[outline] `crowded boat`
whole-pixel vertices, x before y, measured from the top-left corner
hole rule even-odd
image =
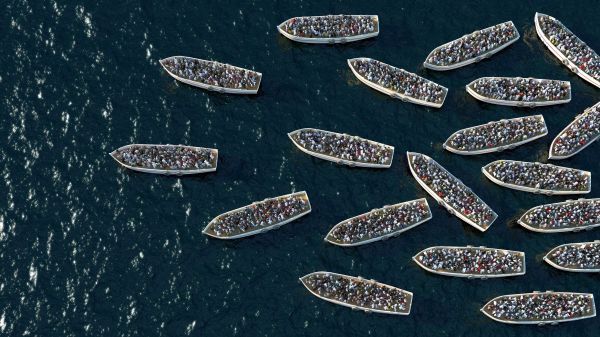
[[[149,173],[183,175],[217,171],[218,150],[216,149],[179,145],[132,144],[118,148],[109,154],[115,159],[118,163],[127,168],[132,170]]]
[[[600,137],[600,102],[587,109],[557,135],[550,146],[549,159],[566,159],[578,153]]]
[[[508,21],[467,34],[457,39],[442,45],[434,49],[427,57],[424,66],[429,69],[441,71],[454,69],[476,62],[493,55],[518,40],[520,36],[515,26],[512,21]]]
[[[578,231],[590,229],[600,226],[600,199],[581,199],[542,205],[531,208],[522,215],[518,221],[519,224],[532,231],[548,233]]]
[[[477,99],[489,103],[502,105],[526,107],[544,106],[557,104],[568,103],[571,99],[571,87],[570,82],[566,81],[544,79],[511,77],[483,77],[473,81],[466,86],[467,92]]]
[[[331,243],[342,246],[355,246],[369,243],[397,235],[418,225],[431,219],[431,213],[427,200],[423,198],[377,209],[368,212],[343,221],[334,226],[324,239]]]
[[[448,209],[450,213],[455,215],[472,226],[481,231],[487,230],[492,223],[496,220],[497,214],[469,188],[430,157],[419,153],[407,152],[407,157],[410,170],[417,181],[436,201]]]
[[[318,158],[350,166],[377,168],[389,168],[392,162],[394,151],[394,147],[355,136],[310,128],[304,128],[289,133],[288,136],[301,151]]]
[[[509,188],[528,192],[548,194],[582,194],[589,193],[591,189],[591,173],[586,171],[536,162],[530,162],[507,160],[499,160],[488,164],[482,168],[483,174],[493,182],[501,186]]]
[[[548,291],[546,292],[539,292],[499,296],[489,301],[481,310],[486,316],[497,321],[512,324],[552,324],[595,317],[596,313],[593,294],[565,292],[556,292]]]
[[[600,239],[593,242],[588,242],[564,244],[554,248],[544,257],[544,260],[551,265],[556,268],[567,271],[580,272],[600,272]]]
[[[260,85],[262,74],[258,72],[221,63],[214,61],[210,61],[184,56],[174,56],[160,60],[160,63],[167,72],[176,79],[187,84],[206,89],[224,93],[243,94],[256,94]]]
[[[600,56],[584,42],[580,39],[558,20],[551,16],[540,13],[536,13],[534,18],[537,34],[550,51],[566,66],[573,72],[587,81],[600,88]]]
[[[306,192],[303,191],[277,197],[267,199],[227,212],[216,217],[209,223],[202,233],[215,238],[224,239],[235,239],[266,232],[280,227],[311,212],[311,206]]]
[[[511,149],[545,136],[548,132],[543,115],[530,116],[490,122],[480,125],[463,129],[456,132],[449,137],[443,145],[444,149],[458,154],[469,155],[475,155]]]
[[[362,310],[366,312],[372,312],[401,315],[408,315],[411,310],[413,293],[407,291],[371,280],[366,280],[360,277],[356,277],[328,272],[315,272],[302,277],[300,280],[307,289],[314,295],[324,300],[354,309]]]
[[[356,41],[376,36],[379,34],[379,20],[377,15],[327,15],[325,16],[308,16],[291,18],[285,21],[278,26],[279,32],[286,37],[294,41],[308,43],[343,43]]]
[[[432,273],[449,276],[453,276],[473,278],[490,278],[521,275],[525,274],[525,255],[523,252],[481,247],[460,247],[438,246],[425,249],[413,257],[413,260],[422,268]]]
[[[433,107],[440,108],[443,104],[447,95],[448,89],[436,83],[410,72],[370,58],[354,58],[347,61],[355,76],[362,82],[374,89],[399,99],[413,103]]]

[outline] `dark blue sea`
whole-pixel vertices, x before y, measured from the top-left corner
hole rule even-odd
[[[486,180],[479,169],[498,158],[546,162],[551,139],[577,115],[600,100],[600,91],[570,72],[555,59],[537,37],[532,19],[536,11],[555,16],[600,52],[599,1],[286,1],[136,1],[4,0],[0,17],[0,177],[0,336],[576,336],[599,336],[600,317],[551,327],[509,326],[490,320],[478,311],[488,300],[498,295],[539,290],[590,292],[600,297],[600,275],[561,273],[541,261],[544,254],[555,245],[600,239],[600,230],[574,234],[536,234],[520,227],[515,220],[530,207],[567,198],[535,195],[502,188]],[[367,277],[415,292],[410,317],[364,314],[311,297],[297,278],[319,269]],[[526,251],[528,273],[522,277],[482,281],[436,276],[419,269],[410,258],[420,250],[433,245],[465,245],[469,244]],[[215,215],[265,198],[306,189],[314,209],[311,214],[276,231],[232,242],[209,239],[200,232]],[[480,233],[436,205],[409,173],[404,153],[409,150],[428,154],[461,179],[500,215],[488,232]],[[323,237],[337,222],[379,206],[428,196],[434,219],[394,239],[345,250],[324,242]],[[183,178],[158,176],[127,171],[118,166],[107,153],[129,143],[172,143],[219,148],[218,172]],[[354,169],[309,157],[295,148],[285,133],[307,126],[357,135],[396,146],[393,166],[387,170]],[[478,102],[465,92],[464,85],[481,76],[528,76],[572,81],[573,99],[569,104],[532,110],[495,106]],[[456,130],[489,121],[542,113],[550,131],[545,138],[506,152],[466,158],[443,150],[441,144]],[[358,83],[347,66],[346,59],[367,56],[417,73],[450,88],[448,98],[440,110],[397,101]],[[261,88],[257,96],[220,95],[178,83],[164,72],[157,60],[174,55],[187,55],[251,68],[264,73]],[[338,14],[379,14],[382,29],[378,38],[340,46],[319,46],[294,43],[279,35],[275,26],[291,16]],[[469,32],[508,20],[515,22],[522,39],[488,60],[451,72],[426,71],[421,64],[432,48]],[[599,143],[558,164],[592,171],[594,177],[600,176]],[[600,197],[595,184],[589,197]]]

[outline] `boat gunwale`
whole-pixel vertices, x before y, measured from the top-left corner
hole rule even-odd
[[[553,267],[557,269],[570,272],[583,273],[600,273],[600,266],[597,268],[587,268],[589,269],[582,268],[578,268],[568,267],[562,266],[552,260],[550,256],[553,252],[561,248],[569,246],[581,245],[594,244],[600,244],[600,240],[594,240],[596,241],[584,242],[578,242],[562,244],[555,247],[550,250],[546,254],[543,258],[544,261]]]
[[[535,227],[531,224],[526,222],[524,219],[526,215],[537,209],[552,206],[565,205],[578,202],[579,201],[600,201],[600,198],[582,198],[577,200],[568,200],[560,202],[554,203],[544,204],[532,207],[525,212],[517,221],[521,226],[531,231],[542,233],[553,233],[574,232],[578,232],[584,230],[589,230],[594,228],[600,226],[600,221],[599,223],[581,226],[571,227],[563,227],[555,229],[551,229]]]
[[[376,24],[376,28],[374,32],[355,35],[346,37],[326,38],[318,38],[302,37],[294,35],[289,33],[283,29],[283,25],[289,21],[293,19],[314,17],[324,17],[345,15],[346,14],[338,14],[336,15],[306,16],[294,17],[288,19],[277,25],[278,32],[285,37],[293,41],[302,43],[313,44],[341,44],[359,41],[362,40],[378,36],[380,31],[380,24],[379,20],[378,15],[347,15],[352,17],[363,16],[367,16],[371,17]]]
[[[577,150],[569,154],[565,155],[553,155],[553,148],[556,142],[562,134],[566,132],[581,119],[585,117],[594,109],[600,109],[600,101],[592,106],[584,110],[584,112],[576,116],[573,121],[570,122],[565,128],[561,130],[553,140],[550,146],[549,151],[549,159],[557,160],[566,159],[574,156],[593,143],[600,137],[600,132],[583,146]]]
[[[569,103],[572,98],[572,91],[570,81],[543,79],[534,78],[530,77],[526,78],[518,77],[504,77],[500,76],[498,77],[488,76],[486,77],[481,77],[474,80],[465,86],[467,92],[473,97],[478,100],[486,103],[506,106],[525,107],[530,107],[530,108],[563,104]],[[496,99],[485,96],[479,93],[472,87],[475,82],[483,79],[525,79],[539,81],[557,81],[568,84],[568,98],[561,100],[526,101],[517,101]]]

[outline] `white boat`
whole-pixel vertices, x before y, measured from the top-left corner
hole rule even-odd
[[[596,129],[600,129],[597,125],[600,125],[600,101],[593,106],[587,109],[581,114],[576,117],[573,122],[572,122],[555,137],[550,147],[549,154],[549,159],[553,159],[557,160],[569,158],[575,155],[597,140],[600,136],[600,131],[595,133],[591,132],[589,139],[585,139],[585,143],[582,145],[580,140],[579,145],[565,154],[559,154],[557,147],[563,141],[562,137],[567,136],[571,133],[576,134],[580,134],[581,130],[580,125],[592,122],[590,124],[596,125]]]
[[[323,130],[311,128],[304,128],[288,133],[288,137],[291,139],[295,146],[303,152],[315,157],[342,165],[345,165],[353,167],[378,168],[389,168],[393,160],[394,148],[395,147],[365,139],[360,137]],[[299,138],[303,132],[311,132],[320,133],[326,136],[351,139],[358,142],[365,142],[374,147],[389,153],[389,157],[386,157],[384,162],[372,162],[348,159],[314,151],[305,147],[300,143]]]
[[[154,144],[130,144],[121,147],[108,154],[123,167],[136,171],[147,173],[169,175],[187,175],[204,173],[216,171],[218,160],[218,150],[209,148],[197,147],[184,145]],[[208,155],[207,162],[205,166],[185,169],[167,168],[158,168],[154,166],[150,167],[137,166],[127,162],[122,156],[122,154],[137,149],[142,150],[157,149],[158,151],[165,150],[173,150],[184,149],[192,152],[206,154]]]
[[[324,241],[343,247],[349,247],[362,245],[398,236],[402,233],[411,229],[425,222],[430,220],[432,216],[426,198],[413,200],[389,206],[385,206],[379,209],[374,209],[371,211],[351,218],[343,221],[334,226],[326,236]],[[353,222],[361,219],[382,218],[386,218],[386,216],[391,216],[397,211],[401,211],[414,206],[424,209],[425,216],[421,218],[419,216],[417,221],[401,224],[396,228],[388,232],[377,235],[355,238],[351,238],[348,240],[342,240],[336,239],[335,232],[347,226],[355,226],[359,227],[362,225]]]
[[[512,44],[518,40],[520,36],[512,21],[502,23],[469,33],[459,38],[439,46],[430,52],[423,64],[425,68],[427,68],[438,71],[445,71],[454,69],[478,62],[486,58],[488,58]],[[466,40],[474,34],[478,34],[482,32],[487,32],[497,27],[502,27],[500,26],[505,25],[513,31],[514,37],[506,42],[494,48],[459,62],[445,65],[440,65],[434,64],[429,61],[432,56],[438,51],[446,47],[462,40]]]
[[[315,16],[301,17],[296,17],[288,19],[277,26],[279,33],[291,40],[298,42],[314,44],[333,44],[353,42],[378,36],[379,32],[379,20],[377,15],[344,15],[340,14],[340,15]],[[294,20],[318,19],[325,20],[333,20],[341,17],[350,17],[353,19],[369,18],[373,23],[373,31],[360,34],[331,37],[306,37],[295,35],[291,32],[285,31],[286,24],[291,22]]]
[[[571,168],[558,166],[550,164],[545,164],[537,162],[526,162],[510,160],[497,160],[482,167],[482,172],[488,179],[497,184],[504,187],[521,191],[539,194],[554,195],[588,194],[591,190],[591,172]],[[570,171],[574,174],[583,175],[585,176],[585,189],[581,190],[565,187],[551,189],[547,189],[504,182],[494,176],[492,172],[490,172],[491,167],[501,163],[507,163],[510,165],[514,164],[521,165],[525,165],[529,168],[540,167],[546,169],[556,169],[560,171]]]
[[[585,254],[585,248],[592,247],[597,250],[596,260],[600,261],[600,239],[593,242],[585,242],[564,244],[556,247],[549,251],[542,259],[555,268],[565,271],[574,272],[588,272],[595,273],[600,272],[600,262],[590,267],[585,267],[575,264],[565,264],[557,261],[554,255],[556,254],[560,254],[562,249],[570,249],[574,251],[577,258],[582,258]]]
[[[542,29],[540,22],[542,18],[551,20],[567,32],[567,34],[571,34],[576,42],[588,49],[588,51],[592,54],[594,58],[600,58],[589,46],[582,41],[558,20],[551,16],[540,13],[536,13],[534,19],[537,34],[544,44],[559,61],[580,77],[597,87],[600,88],[600,75],[589,74],[589,72],[582,69],[570,59],[556,46],[551,41],[552,38],[546,35]]]
[[[567,103],[571,101],[571,86],[569,81],[564,81],[544,79],[513,77],[483,77],[473,81],[466,86],[466,90],[470,95],[479,100],[487,103],[506,106],[527,107],[533,108],[534,107],[547,106]],[[478,91],[476,85],[481,80],[488,81],[510,80],[517,81],[524,80],[536,82],[536,84],[542,85],[545,83],[553,82],[556,84],[560,84],[561,87],[568,87],[568,95],[560,99],[541,100],[531,101],[500,99],[489,97]]]
[[[364,57],[360,58],[347,59],[347,62],[354,75],[362,82],[368,86],[392,97],[403,101],[426,106],[438,108],[441,108],[446,98],[448,91],[448,89],[434,82],[424,78],[414,73],[409,72],[403,69],[394,67],[379,61]],[[439,88],[443,93],[441,101],[436,102],[419,99],[398,91],[387,88],[369,80],[360,74],[358,70],[354,68],[353,63],[354,61],[365,62],[376,62],[386,67],[389,67],[390,70],[399,72],[408,76],[421,80],[428,85]]]
[[[575,222],[562,221],[552,218],[547,219],[552,223],[537,224],[527,219],[534,217],[536,213],[541,213],[545,215],[549,212],[552,212],[565,215],[565,219],[570,219],[566,215],[584,207],[589,203],[592,207],[597,206],[600,210],[600,198],[590,199],[582,199],[576,200],[568,200],[563,202],[541,205],[532,208],[525,212],[517,221],[520,225],[529,230],[542,233],[550,233],[577,232],[585,230],[589,230],[600,226],[600,215],[597,221],[595,218],[581,219],[574,219]],[[590,215],[587,212],[581,215]]]
[[[407,152],[407,157],[409,168],[412,174],[421,187],[432,197],[435,199],[438,204],[446,208],[450,214],[454,215],[473,227],[482,232],[486,231],[493,223],[497,219],[498,215],[468,187],[462,183],[462,181],[454,176],[443,167],[428,156],[419,153],[411,152]],[[413,167],[416,156],[422,156],[425,160],[429,161],[448,176],[449,180],[460,187],[467,193],[471,195],[481,207],[489,216],[485,222],[478,223],[477,221],[471,218],[471,214],[466,214],[445,201],[437,192],[433,190],[422,180]]]
[[[546,325],[546,324],[555,325],[559,323],[578,320],[595,317],[596,312],[593,294],[583,293],[545,291],[547,292],[538,292],[517,294],[505,295],[494,298],[484,305],[481,310],[485,315],[494,320],[502,323],[513,324]],[[504,302],[525,299],[530,299],[534,302],[538,297],[543,299],[544,297],[557,298],[564,297],[565,301],[575,297],[587,301],[584,307],[586,311],[579,316],[556,319],[527,318],[523,319],[513,319],[500,317],[494,312],[493,307]],[[542,310],[541,306],[534,305],[534,309],[539,309],[539,312],[547,313],[547,307]],[[561,307],[555,309],[557,315],[561,315]],[[520,308],[513,308],[518,311]]]
[[[411,310],[413,295],[411,292],[372,280],[363,279],[362,277],[356,277],[324,271],[319,271],[304,276],[299,279],[309,292],[320,299],[356,310],[361,310],[367,313],[377,313],[397,315],[409,315]],[[388,293],[392,293],[396,295],[400,294],[404,299],[404,308],[401,310],[393,310],[382,308],[361,306],[360,304],[341,301],[325,294],[320,294],[317,289],[313,289],[310,284],[310,279],[313,277],[333,277],[353,283],[354,285],[361,284],[366,284],[372,287],[377,287]]]
[[[435,246],[424,249],[412,258],[415,263],[425,270],[432,273],[447,276],[459,277],[473,279],[483,279],[505,277],[524,275],[526,273],[525,254],[524,252],[482,247],[476,247],[468,246],[464,247],[450,246]],[[505,255],[510,255],[518,259],[520,266],[513,271],[493,273],[481,273],[465,271],[455,271],[446,269],[441,266],[438,268],[434,268],[423,261],[425,255],[434,253],[440,250],[453,250],[458,251],[487,252]]]
[[[452,134],[443,144],[443,148],[454,153],[464,155],[476,155],[503,151],[507,149],[513,149],[519,146],[533,141],[542,137],[546,136],[548,132],[543,115],[533,115],[535,116],[520,117],[506,120],[494,121],[460,130]],[[497,146],[487,147],[483,147],[478,149],[468,150],[460,149],[453,145],[453,143],[457,138],[466,134],[471,135],[480,130],[487,130],[494,127],[501,128],[510,123],[518,123],[522,124],[527,123],[533,125],[543,126],[538,133],[528,136],[524,135],[508,142],[498,143]]]
[[[159,61],[161,65],[169,75],[177,80],[187,84],[207,90],[221,93],[236,94],[256,94],[259,90],[262,74],[258,72],[251,70],[213,61],[204,60],[185,56],[172,56]],[[179,76],[173,72],[167,64],[175,60],[179,60],[191,62],[197,62],[201,64],[207,64],[216,67],[223,67],[235,71],[239,71],[243,74],[257,77],[255,85],[244,87],[227,87],[214,84],[205,83],[200,81],[190,79]]]
[[[258,234],[267,232],[271,230],[276,229],[305,215],[311,212],[311,204],[305,191],[301,191],[272,198],[267,198],[262,201],[253,203],[224,213],[214,218],[205,228],[202,233],[209,236],[220,239],[236,239]],[[236,228],[229,233],[220,231],[219,226],[222,221],[227,221],[230,216],[235,223],[235,215],[243,215],[246,211],[250,211],[254,208],[267,205],[272,201],[281,201],[288,200],[300,200],[302,208],[291,215],[276,222],[261,224],[247,224],[252,227],[244,229]],[[266,219],[259,220],[266,222]],[[234,222],[233,226],[237,226]]]

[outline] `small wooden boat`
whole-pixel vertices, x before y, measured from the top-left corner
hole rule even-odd
[[[542,205],[534,207],[525,212],[517,222],[522,226],[529,230],[537,232],[546,233],[577,232],[585,230],[589,230],[600,226],[600,198],[592,199],[582,199],[576,200],[570,200],[562,202]]]
[[[528,143],[545,136],[548,132],[543,115],[536,115],[532,116],[522,117],[505,120],[494,121],[460,130],[454,133],[447,139],[443,145],[444,149],[457,154],[466,155],[475,155],[503,151],[507,149],[513,149],[518,146]],[[478,138],[480,141],[465,142],[470,138]]]
[[[119,148],[110,153],[110,156],[122,166],[135,171],[155,174],[172,175],[186,175],[213,172],[217,170],[218,154],[217,149],[180,145],[146,144],[130,144]]]
[[[314,16],[296,17],[288,19],[277,26],[279,32],[288,39],[298,42],[316,44],[332,44],[353,42],[374,37],[379,34],[379,20],[377,15],[328,15],[326,16]],[[341,29],[348,28],[348,25],[362,24],[367,26],[361,30],[350,32],[341,30],[333,31],[321,31],[317,30],[317,36],[311,28],[315,27],[309,24],[314,21],[317,21],[325,26],[330,27],[335,26]],[[301,29],[304,24],[308,28],[303,31]]]
[[[267,198],[262,201],[253,203],[222,214],[214,218],[206,227],[202,233],[215,238],[222,239],[235,239],[263,233],[278,228],[303,216],[311,212],[311,206],[306,192],[303,191],[272,198]]]
[[[411,310],[413,294],[411,292],[404,290],[372,280],[367,280],[360,277],[356,277],[340,274],[330,272],[320,271],[303,276],[299,281],[315,296],[326,301],[357,310],[361,310],[368,313],[372,312],[385,314],[402,315],[409,315]],[[332,287],[328,287],[328,283],[335,283]]]
[[[500,105],[522,107],[534,107],[554,105],[567,103],[571,101],[571,87],[570,82],[566,81],[544,79],[511,77],[483,77],[473,81],[466,86],[466,90],[470,95],[479,100],[487,103]],[[544,90],[559,90],[559,92],[551,97],[545,97],[535,98],[532,96]],[[505,91],[500,91],[484,92],[486,86],[490,86],[494,87],[498,86],[502,87]],[[514,94],[509,94],[509,91],[516,91]]]
[[[262,77],[261,73],[255,71],[213,61],[209,61],[185,56],[173,56],[159,61],[168,74],[177,80],[190,85],[204,89],[221,93],[236,94],[257,94]]]
[[[550,147],[549,154],[549,159],[565,159],[573,156],[581,151],[598,139],[600,136],[600,101],[593,106],[587,109],[581,114],[576,116],[575,120],[559,133],[553,141]]]
[[[564,271],[577,272],[600,272],[600,239],[593,242],[572,243],[560,245],[549,251],[544,258],[547,263],[556,268]]]

